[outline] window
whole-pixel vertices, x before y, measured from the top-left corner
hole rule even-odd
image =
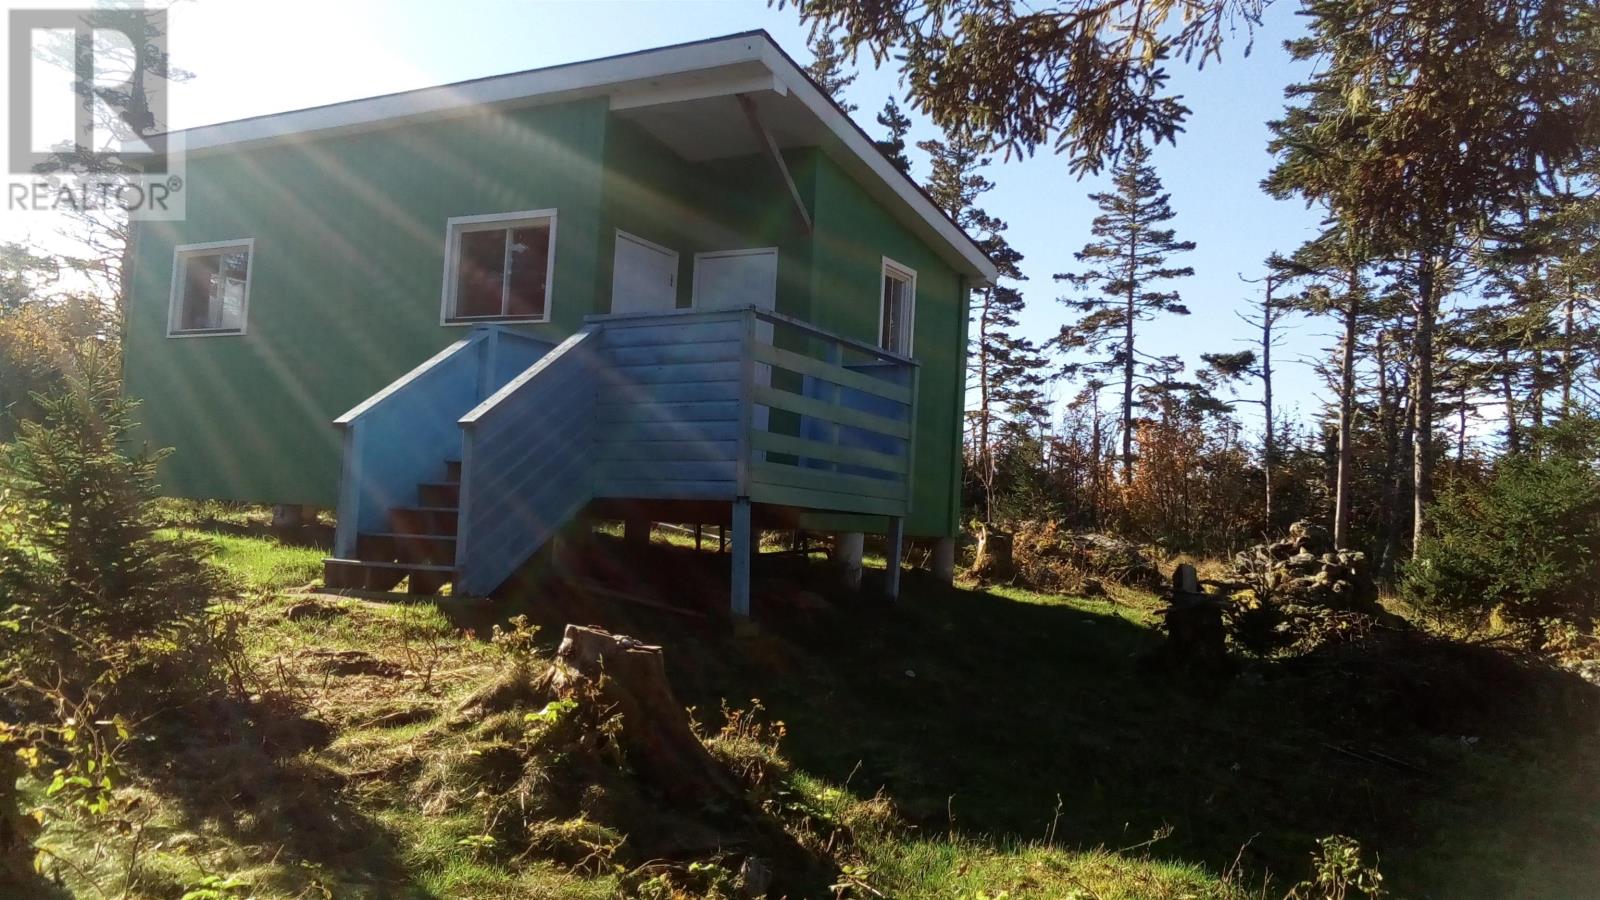
[[[250,282],[253,238],[200,244],[179,245],[175,250],[171,300],[169,310],[168,336],[240,335],[244,333]]]
[[[885,350],[905,356],[911,356],[915,299],[916,272],[884,257],[882,271],[882,284],[879,343]]]
[[[448,221],[443,320],[447,325],[489,320],[549,321],[549,300],[556,221],[555,210],[546,210],[453,218]]]

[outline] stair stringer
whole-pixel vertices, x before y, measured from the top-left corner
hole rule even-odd
[[[593,462],[596,431],[595,402],[605,363],[600,347],[603,326],[594,323],[577,332],[461,418],[462,450],[460,509],[456,551],[456,594],[486,596],[513,574],[591,501],[593,494]]]

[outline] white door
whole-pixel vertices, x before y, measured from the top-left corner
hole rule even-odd
[[[618,230],[617,234],[613,274],[612,314],[660,312],[676,308],[678,257],[676,252]]]
[[[775,247],[749,250],[721,251],[696,254],[693,290],[693,303],[696,308],[710,310],[749,306],[753,305],[769,310],[775,309],[778,252]]]
[[[696,254],[693,287],[693,305],[698,309],[711,310],[754,306],[768,310],[775,310],[778,254],[777,248],[761,248],[752,250],[720,251]],[[757,406],[753,411],[753,428],[759,432],[767,429],[769,410],[766,406]],[[757,363],[753,374],[756,385],[771,385],[771,366]],[[774,330],[771,322],[757,322],[755,339],[767,343],[772,343]],[[761,459],[765,454],[757,453],[754,458]]]

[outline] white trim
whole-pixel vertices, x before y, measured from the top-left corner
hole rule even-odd
[[[763,255],[771,255],[776,258],[779,256],[779,248],[775,246],[732,250],[707,251],[698,252],[693,255],[693,269],[691,289],[691,309],[700,309],[700,284],[701,268],[700,264],[703,259]],[[776,305],[776,283],[774,287],[773,310]]]
[[[556,266],[556,243],[558,212],[555,208],[447,217],[445,229],[444,266],[441,294],[440,326],[464,326],[493,323],[547,323],[551,321],[553,302],[553,277]],[[544,291],[544,311],[542,316],[452,316],[455,307],[460,244],[460,236],[464,233],[482,231],[507,231],[520,225],[548,219],[549,231]],[[509,278],[510,267],[507,263],[504,267],[503,278]],[[502,288],[502,310],[506,299],[504,282]],[[509,254],[509,243],[505,252]]]
[[[249,301],[256,267],[254,257],[255,237],[217,241],[183,244],[174,247],[166,338],[237,337],[247,334]],[[205,255],[242,247],[246,253],[246,277],[240,309],[240,326],[236,329],[179,329],[175,327],[179,320],[181,303],[180,286],[182,279],[184,261],[191,257]]]
[[[785,97],[788,92],[786,87],[769,72],[758,76],[741,78],[735,77],[716,79],[705,83],[675,86],[660,86],[654,85],[636,90],[626,89],[610,94],[609,107],[612,111],[623,111],[642,107],[748,93],[769,91]]]
[[[881,264],[877,287],[880,300],[878,314],[878,344],[880,348],[887,349],[883,326],[886,298],[884,294],[884,283],[891,274],[908,283],[908,307],[906,311],[906,346],[891,351],[907,357],[913,356],[915,332],[917,272],[908,266],[900,263],[885,255],[881,259]]]
[[[548,104],[583,97],[613,97],[626,108],[634,104],[674,102],[684,91],[725,90],[756,62],[772,74],[772,91],[791,94],[825,125],[859,174],[865,170],[892,193],[976,278],[975,288],[998,277],[996,268],[961,229],[948,219],[905,175],[894,168],[861,130],[820,93],[801,70],[765,32],[751,32],[589,61],[474,80],[174,132],[181,136],[190,155],[230,146],[296,140],[317,132],[357,132],[389,127],[402,120],[466,114],[485,106]],[[653,100],[649,95],[652,80],[702,72],[708,79],[702,88],[661,85]],[[733,69],[718,84],[716,69]]]

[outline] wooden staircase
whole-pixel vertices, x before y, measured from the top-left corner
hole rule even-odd
[[[346,589],[391,592],[402,580],[406,580],[408,594],[434,595],[456,577],[456,550],[459,519],[461,464],[460,460],[445,460],[445,480],[417,484],[417,506],[391,507],[388,511],[388,531],[358,533],[356,559],[328,558],[324,560],[324,583],[329,590]]]

